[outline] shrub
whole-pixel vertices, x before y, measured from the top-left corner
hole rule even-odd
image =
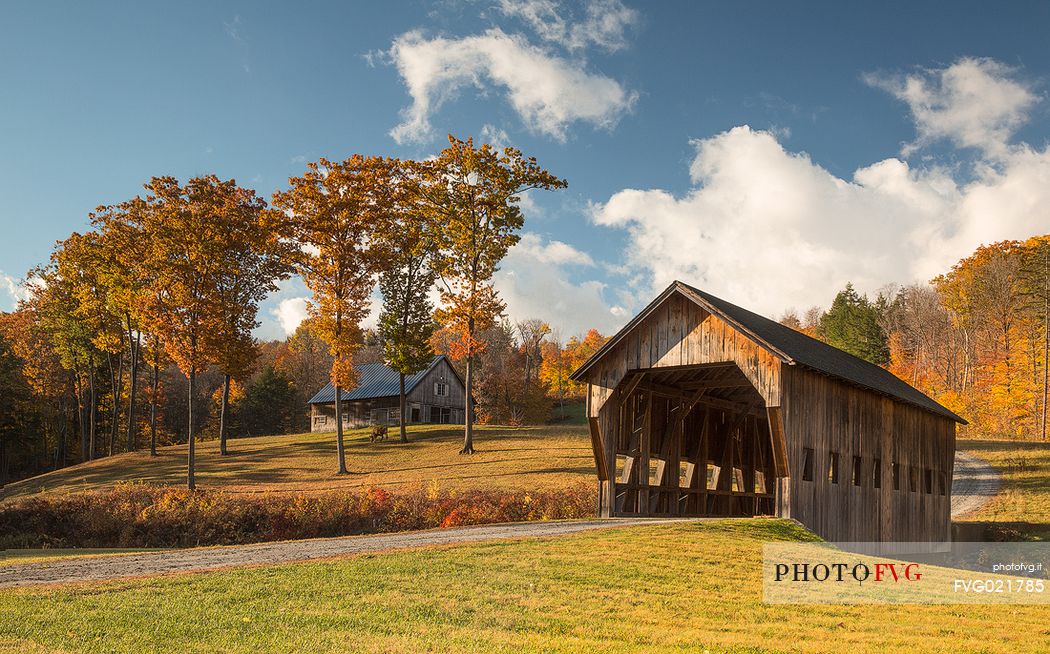
[[[0,548],[45,547],[177,547],[230,544],[383,532],[502,522],[580,518],[594,516],[596,499],[591,484],[582,484],[555,491],[507,491],[487,490],[443,491],[434,486],[391,492],[378,487],[320,494],[241,494],[210,490],[198,491],[124,483],[106,491],[42,495],[0,503]]]

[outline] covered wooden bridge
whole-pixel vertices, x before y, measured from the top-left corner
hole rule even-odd
[[[795,518],[825,538],[843,541],[937,541],[949,538],[951,476],[958,416],[883,369],[805,335],[680,282],[673,283],[571,377],[588,384],[588,413],[601,492],[602,516],[740,516],[773,515]]]

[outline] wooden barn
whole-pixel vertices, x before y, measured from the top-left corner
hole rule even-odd
[[[436,356],[428,367],[419,373],[405,378],[408,423],[436,423],[463,424],[465,389],[463,381],[445,356]],[[400,378],[397,372],[381,363],[357,365],[358,385],[354,389],[341,391],[344,428],[353,428],[377,425],[397,425],[400,421]],[[335,431],[336,427],[333,384],[329,383],[310,400],[311,412],[311,431],[316,432]]]
[[[837,541],[948,541],[950,534],[950,500],[956,424],[966,421],[887,371],[801,333],[680,282],[673,283],[571,376],[588,385],[587,408],[600,486],[601,516],[742,516],[771,515],[794,518],[825,539]]]

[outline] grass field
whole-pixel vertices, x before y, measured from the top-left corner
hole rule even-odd
[[[436,481],[442,488],[550,489],[595,479],[593,459],[585,427],[577,426],[516,427],[475,427],[475,456],[457,456],[462,441],[462,426],[422,425],[411,427],[409,444],[398,443],[396,431],[384,442],[369,444],[366,429],[346,432],[348,476],[336,476],[335,434],[302,434],[230,440],[230,456],[219,456],[217,440],[197,444],[197,485],[202,488],[221,488],[233,492],[283,491],[288,492],[313,492],[378,485],[388,489]],[[66,492],[110,487],[119,482],[139,481],[159,485],[181,485],[185,483],[186,445],[161,448],[156,458],[145,452],[117,455],[6,485],[2,498],[18,497],[51,490]]]
[[[662,525],[603,531],[546,540],[510,541],[388,553],[320,563],[285,565],[77,587],[0,592],[0,652],[221,652],[261,654],[275,652],[591,652],[921,652],[1045,652],[1050,638],[1050,610],[1045,606],[800,606],[762,604],[760,571],[761,543],[771,540],[804,540],[812,537],[786,520],[754,520]]]
[[[975,440],[965,440],[958,443],[958,449],[974,454],[988,461],[1000,473],[1001,485],[999,493],[980,511],[967,517],[965,522],[994,523],[1023,535],[1027,539],[1050,540],[1050,443],[1009,441]]]

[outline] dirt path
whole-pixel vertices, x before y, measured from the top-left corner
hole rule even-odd
[[[88,581],[97,581],[162,574],[191,572],[250,565],[260,565],[312,560],[354,554],[426,546],[476,542],[501,539],[553,537],[606,528],[666,523],[667,519],[610,519],[502,524],[423,531],[220,547],[197,548],[149,553],[88,557],[24,564],[14,564],[0,567],[0,588]]]
[[[978,511],[998,492],[1000,485],[999,475],[991,465],[976,456],[958,451],[955,456],[951,503],[951,517],[955,519]]]

